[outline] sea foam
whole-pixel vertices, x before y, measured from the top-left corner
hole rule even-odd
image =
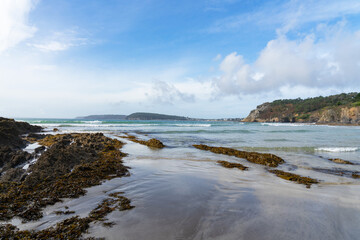
[[[211,124],[175,124],[175,126],[184,127],[211,127]]]
[[[354,152],[359,150],[359,148],[357,147],[319,147],[321,148],[316,148],[315,151],[332,152]]]

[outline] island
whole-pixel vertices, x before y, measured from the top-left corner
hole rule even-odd
[[[179,121],[190,120],[189,118],[180,116],[170,115],[161,114],[153,113],[140,112],[136,112],[136,113],[131,114],[126,117],[126,120],[177,120]]]

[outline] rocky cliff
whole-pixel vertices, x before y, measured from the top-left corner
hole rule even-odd
[[[359,101],[360,94],[351,93],[349,94],[343,94],[326,97],[321,97],[302,100],[303,99],[285,100],[278,100],[271,103],[266,103],[259,105],[256,109],[251,111],[249,115],[242,121],[247,122],[299,122],[308,123],[331,124],[360,124],[360,106]]]

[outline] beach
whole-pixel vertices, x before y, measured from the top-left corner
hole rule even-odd
[[[128,155],[122,159],[125,166],[130,167],[128,176],[105,181],[101,184],[86,189],[87,193],[79,198],[69,198],[43,209],[43,218],[23,224],[18,218],[13,218],[10,223],[16,225],[21,230],[42,230],[73,216],[85,217],[111,193],[120,192],[130,200],[134,208],[126,211],[113,211],[106,216],[108,222],[114,223],[111,227],[105,226],[100,222],[92,222],[84,237],[103,237],[107,239],[296,239],[356,239],[359,233],[360,211],[358,204],[360,197],[360,180],[352,176],[360,171],[359,133],[360,127],[329,126],[325,125],[222,122],[156,121],[119,121],[37,120],[22,119],[43,127],[48,134],[87,133],[103,132],[105,136],[126,143],[120,150]],[[250,162],[245,159],[196,149],[193,144],[204,144],[212,146],[225,147],[250,152],[271,153],[281,158],[286,162],[276,167],[271,167]],[[305,185],[283,179],[270,172],[271,168],[319,180],[318,184],[312,184],[310,189]],[[131,134],[139,139],[146,140],[153,138],[159,139],[166,146],[161,149],[151,148],[129,140],[126,134]],[[218,163],[219,160],[234,163],[239,163],[249,168],[243,171],[236,168],[225,168]],[[65,206],[74,213],[58,216],[54,212],[64,210]],[[348,161],[353,164],[339,164],[330,159],[340,159]],[[55,127],[60,132],[52,132]]]

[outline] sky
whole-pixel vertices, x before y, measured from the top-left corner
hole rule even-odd
[[[196,1],[146,0],[0,0],[0,116],[19,118],[29,117],[44,118],[67,118],[96,114],[130,114],[134,112],[151,112],[201,118],[233,118],[246,117],[250,111],[263,102],[286,98],[304,98],[360,91],[360,1],[356,0],[275,0],[271,1],[249,0],[202,0]]]

